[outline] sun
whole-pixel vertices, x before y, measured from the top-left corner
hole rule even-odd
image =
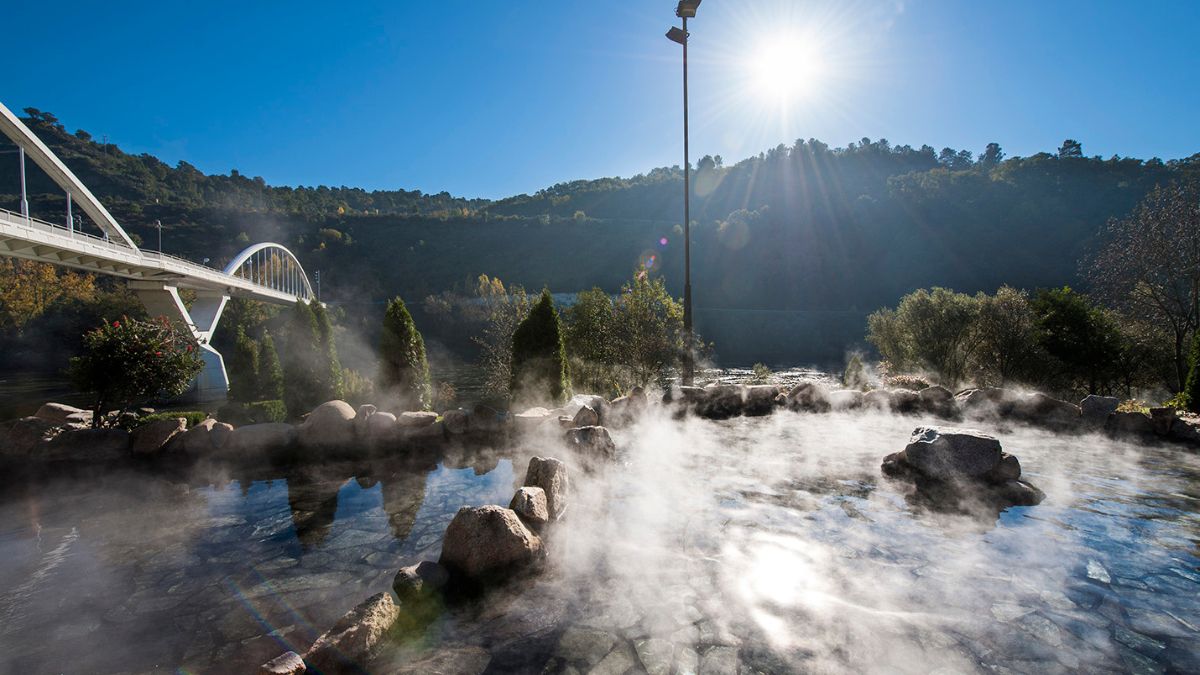
[[[806,44],[799,36],[784,35],[771,37],[762,41],[747,62],[748,75],[754,90],[765,99],[784,103],[810,95],[817,90],[825,74],[825,68],[819,52],[814,46]]]

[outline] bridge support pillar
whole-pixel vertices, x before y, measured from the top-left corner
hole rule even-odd
[[[204,367],[184,397],[199,402],[224,400],[228,392],[228,378],[221,355],[209,344],[229,297],[221,292],[199,290],[189,310],[180,296],[178,287],[163,283],[130,281],[130,287],[152,316],[165,316],[171,319],[184,321],[200,345],[200,354],[204,361]]]

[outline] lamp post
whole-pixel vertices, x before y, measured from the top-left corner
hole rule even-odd
[[[702,0],[680,0],[676,9],[676,16],[682,19],[682,28],[673,27],[666,33],[666,37],[683,47],[683,121],[684,143],[684,170],[685,174],[684,189],[684,243],[685,265],[684,302],[684,326],[686,343],[684,356],[683,385],[694,385],[694,339],[690,266],[690,166],[688,140],[688,99],[687,54],[688,41],[687,20],[695,17],[698,7]]]
[[[161,220],[156,220],[156,223],[158,235],[158,250],[161,255],[162,252],[162,227]]]

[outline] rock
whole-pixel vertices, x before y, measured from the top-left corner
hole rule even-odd
[[[776,406],[776,399],[781,392],[779,387],[775,385],[749,385],[742,388],[743,402],[742,413],[747,416],[759,416],[771,414]]]
[[[908,389],[895,389],[890,391],[891,397],[891,407],[893,411],[904,413],[916,412],[920,406],[920,397],[918,392]]]
[[[870,409],[889,411],[892,409],[891,391],[884,389],[877,389],[866,392],[863,396],[862,401],[862,407]]]
[[[0,455],[17,456],[28,455],[43,443],[52,439],[58,432],[58,424],[35,416],[31,416],[8,422],[0,435]]]
[[[514,426],[520,431],[527,431],[541,426],[544,422],[552,417],[550,411],[543,407],[535,407],[526,410],[513,416]]]
[[[346,614],[328,631],[320,636],[304,656],[304,661],[312,668],[322,673],[359,672],[363,669],[371,652],[399,616],[400,610],[389,593],[381,592],[369,598]]]
[[[953,417],[957,412],[957,407],[954,396],[947,388],[938,385],[934,385],[918,391],[918,395],[920,407],[927,412],[943,417]]]
[[[398,417],[392,416],[400,427],[407,428],[419,428],[429,426],[437,422],[438,413],[430,411],[412,411],[401,413]]]
[[[830,404],[828,400],[828,391],[824,386],[815,382],[802,382],[793,387],[787,394],[787,406],[793,410],[812,412],[826,412],[830,410]]]
[[[388,438],[395,432],[398,427],[398,420],[394,414],[386,412],[376,412],[366,420],[366,435],[369,440],[379,440]]]
[[[525,486],[540,488],[543,492],[545,497],[548,517],[551,521],[558,520],[564,514],[568,504],[569,492],[569,479],[566,466],[563,462],[554,458],[534,457],[530,459],[524,483]]]
[[[207,418],[181,434],[174,437],[170,451],[199,456],[207,455],[219,447],[216,443],[213,432],[219,423],[215,418]],[[227,433],[222,433],[220,439],[223,443],[227,438]],[[231,431],[233,426],[223,424]]]
[[[276,450],[289,447],[295,442],[297,434],[297,428],[290,424],[284,423],[263,423],[240,426],[235,428],[222,448],[223,453],[248,454],[255,454],[265,451]]]
[[[1033,506],[1041,503],[1045,497],[1044,492],[1025,481],[1017,480],[1009,480],[990,488],[994,493],[993,497],[1002,503],[1015,506]]]
[[[59,426],[84,424],[82,425],[90,425],[93,418],[93,412],[79,408],[59,403],[49,402],[42,405],[33,416]]]
[[[427,656],[400,666],[395,670],[387,671],[396,675],[479,675],[486,671],[491,660],[491,654],[483,648],[474,646],[464,647],[439,647]]]
[[[1118,411],[1111,414],[1105,422],[1105,430],[1111,434],[1121,436],[1149,436],[1154,434],[1154,426],[1150,416],[1143,413],[1134,411],[1128,412],[1122,412]]]
[[[997,483],[1006,483],[1006,482],[1019,479],[1021,475],[1021,467],[1018,458],[1005,452],[1001,452],[1000,460],[990,473],[988,473],[985,478],[990,482]]]
[[[590,406],[585,405],[580,407],[578,411],[571,420],[574,427],[597,426],[600,422],[600,416],[598,412]]]
[[[933,426],[922,426],[915,429],[903,453],[906,461],[914,469],[926,477],[946,481],[954,481],[964,479],[982,479],[990,474],[1001,461],[1001,444],[997,438],[975,430]]]
[[[1009,413],[1014,402],[1019,399],[1018,395],[1008,390],[999,388],[981,388],[962,391],[956,395],[955,399],[960,409],[965,413],[974,417],[1003,416]]]
[[[544,490],[539,487],[526,486],[518,489],[511,500],[509,507],[529,525],[535,530],[539,530],[549,521],[549,517],[546,494]]]
[[[1007,414],[1012,417],[1032,424],[1054,428],[1067,428],[1078,424],[1081,419],[1081,410],[1079,406],[1053,398],[1041,393],[1034,393],[1013,401]]]
[[[112,461],[129,457],[130,437],[129,433],[119,429],[103,428],[64,431],[42,447],[39,457],[51,461],[65,460],[74,461]]]
[[[132,453],[136,455],[144,455],[155,454],[166,448],[167,444],[187,430],[187,418],[180,417],[158,420],[154,421],[134,429],[131,435],[131,445]]]
[[[685,404],[696,404],[702,401],[706,395],[705,388],[691,385],[682,385],[674,387],[664,395],[664,402],[667,403],[679,401]]]
[[[1115,397],[1093,395],[1089,395],[1080,402],[1081,413],[1083,420],[1093,423],[1103,424],[1110,414],[1116,412],[1120,404],[1120,400]]]
[[[1177,414],[1175,409],[1170,407],[1156,407],[1150,409],[1150,414],[1153,432],[1160,437],[1166,437],[1170,435],[1172,427],[1177,418]]]
[[[449,578],[448,572],[437,563],[430,561],[422,561],[416,565],[400,568],[393,582],[393,590],[402,602],[408,602],[439,591],[444,588]]]
[[[1180,418],[1176,418],[1172,424],[1170,432],[1170,439],[1177,441],[1195,445],[1200,445],[1200,421],[1195,418],[1190,419]]]
[[[591,394],[575,394],[563,407],[566,414],[574,418],[582,407],[591,408],[597,415],[597,420],[592,424],[597,425],[602,424],[604,417],[608,411],[609,403],[604,397]]]
[[[616,447],[607,428],[599,426],[588,426],[568,430],[565,435],[567,445],[587,457],[599,457],[612,460],[616,453]]]
[[[544,555],[541,539],[526,527],[514,511],[494,505],[476,507],[461,507],[446,530],[439,563],[454,576],[460,576],[473,583],[479,584],[499,581],[538,562]]]
[[[831,410],[838,411],[854,410],[863,407],[864,396],[863,392],[856,390],[835,390],[828,392],[827,397]]]
[[[462,409],[452,409],[444,412],[442,416],[442,420],[444,427],[448,433],[456,435],[467,433],[469,422],[469,415],[467,411]]]
[[[366,438],[368,433],[368,421],[377,411],[377,406],[370,404],[363,404],[358,407],[354,420],[355,426],[355,433],[360,438]]]
[[[306,666],[301,656],[295,652],[289,651],[274,658],[261,666],[259,670],[259,675],[299,675],[306,672]]]
[[[602,422],[606,424],[627,424],[645,412],[648,406],[648,399],[644,391],[639,388],[635,388],[635,392],[628,395],[615,398],[606,408]]]
[[[710,384],[704,388],[704,397],[697,406],[696,413],[701,416],[711,419],[726,419],[743,414],[744,409],[745,397],[744,387],[739,385],[721,384]]]
[[[470,431],[477,432],[494,433],[504,431],[509,422],[507,413],[483,404],[478,404],[473,407],[468,421]]]
[[[304,422],[299,428],[297,437],[301,446],[307,449],[327,450],[345,447],[352,444],[355,438],[355,424],[356,412],[346,401],[334,400],[322,404],[312,411]]]

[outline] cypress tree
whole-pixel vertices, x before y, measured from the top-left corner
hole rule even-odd
[[[400,405],[408,409],[427,409],[430,405],[430,377],[423,339],[401,297],[395,297],[387,305],[380,342],[381,366],[379,376],[379,389],[387,395],[398,397]]]
[[[542,401],[548,395],[553,402],[564,401],[570,389],[569,376],[560,319],[548,289],[544,289],[540,297],[531,309],[529,314],[518,326],[513,334],[512,347],[512,376],[510,389],[513,400],[525,398]]]
[[[284,383],[283,373],[273,339],[269,332],[264,330],[259,356],[258,400],[279,400],[283,399]]]
[[[325,307],[320,302],[314,302],[311,306],[316,323],[318,334],[318,348],[321,356],[317,363],[316,373],[318,380],[318,387],[323,397],[321,403],[330,400],[344,398],[343,374],[336,348],[333,327]]]
[[[235,339],[234,348],[228,363],[228,372],[231,377],[229,392],[230,399],[240,402],[250,402],[254,400],[258,385],[260,357],[259,344],[247,335],[243,326],[238,326]]]
[[[309,304],[298,300],[293,307],[286,329],[286,348],[282,361],[282,369],[284,386],[283,399],[290,418],[297,418],[308,412],[327,399],[322,399],[317,374],[318,367],[321,360],[320,341],[316,318]]]
[[[1195,330],[1193,336],[1190,353],[1190,367],[1184,389],[1188,411],[1200,414],[1200,330]]]

